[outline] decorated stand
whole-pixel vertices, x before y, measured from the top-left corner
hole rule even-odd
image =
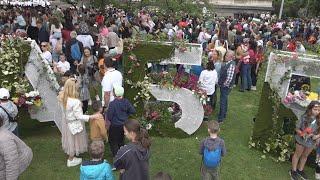
[[[198,44],[162,42],[152,42],[130,41],[125,43],[127,48],[127,61],[125,61],[125,77],[126,95],[138,108],[138,115],[149,117],[145,110],[147,105],[155,97],[159,101],[154,104],[156,105],[161,103],[160,101],[168,101],[173,102],[179,105],[181,110],[180,118],[174,122],[176,128],[179,128],[189,135],[194,133],[201,125],[204,115],[204,110],[203,106],[207,101],[205,93],[201,92],[197,86],[197,79],[187,75],[183,77],[179,73],[171,72],[177,70],[170,70],[170,68],[164,71],[158,72],[150,71],[151,67],[159,65],[166,66],[173,64],[196,65],[200,66],[202,61],[202,47]],[[149,130],[155,123],[153,119],[147,120],[149,118],[142,118],[146,126]],[[164,112],[149,112],[152,113],[162,114]],[[168,121],[167,119],[163,119],[160,121]],[[139,109],[139,107],[146,107],[143,109]],[[180,82],[185,80],[185,84]]]
[[[310,78],[320,78],[320,65],[319,58],[316,56],[303,54],[291,53],[281,51],[278,51],[270,53],[266,76],[261,96],[258,113],[255,120],[252,139],[249,146],[263,150],[264,153],[270,153],[277,156],[277,161],[284,161],[290,158],[294,145],[294,131],[296,122],[306,110],[306,108],[312,100],[318,100],[318,92],[312,92],[312,89],[316,89],[319,87],[309,87],[312,86],[320,86],[317,84],[310,84]],[[299,85],[293,84],[299,81],[303,81]],[[295,79],[300,78],[298,81]]]

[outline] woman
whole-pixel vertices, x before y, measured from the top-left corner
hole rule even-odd
[[[131,179],[148,180],[149,178],[149,159],[150,155],[149,151],[151,144],[147,130],[141,127],[141,126],[137,120],[127,120],[124,124],[124,133],[130,142],[130,143],[120,148],[115,158],[114,163],[114,167],[118,170],[120,170],[120,180],[133,180]]]
[[[81,59],[80,64],[83,64],[85,67],[86,76],[89,77],[90,82],[89,86],[94,92],[96,100],[99,100],[98,91],[98,82],[95,80],[94,75],[98,68],[97,67],[98,61],[97,63],[97,59],[93,54],[92,56],[91,51],[89,47],[85,47],[83,51],[83,55]]]
[[[52,57],[55,63],[59,61],[59,54],[62,53],[62,30],[63,26],[62,25],[59,21],[57,17],[53,17],[51,21],[50,36],[50,42],[52,46]]]
[[[3,127],[4,119],[1,115],[0,117],[0,171],[0,179],[3,180],[11,180],[18,179],[19,175],[26,170],[26,169],[30,164],[32,160],[33,154],[31,149],[20,139],[5,128]]]
[[[207,95],[210,99],[210,105],[214,108],[216,103],[214,99],[215,95],[215,87],[218,82],[218,76],[213,62],[209,61],[207,64],[206,68],[205,70],[201,72],[198,82],[199,82],[201,89],[204,89],[202,90],[206,91]]]
[[[48,42],[41,42],[41,46],[42,54],[43,58],[51,65],[52,65],[52,56],[50,52],[50,47]]]
[[[27,29],[27,33],[30,38],[34,40],[38,40],[38,34],[39,30],[37,26],[37,18],[38,14],[36,10],[34,8],[31,12],[30,22],[31,22]]]
[[[256,41],[252,40],[249,43],[249,48],[248,52],[250,57],[251,70],[250,74],[252,83],[251,90],[256,91],[254,90],[258,90],[256,89],[257,77],[257,66],[258,68],[257,63],[257,45]]]
[[[62,147],[64,152],[68,154],[67,167],[70,167],[78,165],[82,162],[82,159],[74,156],[82,153],[87,152],[87,135],[84,122],[88,122],[91,119],[97,118],[97,115],[83,115],[81,100],[80,102],[79,97],[78,91],[76,83],[76,79],[70,77],[65,83],[63,91],[59,94],[58,98],[65,116],[62,120]]]
[[[240,55],[240,61],[241,65],[240,65],[241,83],[240,92],[244,92],[245,89],[249,91],[251,90],[252,81],[251,78],[251,68],[249,50],[249,41],[251,41],[247,38],[245,38],[244,41],[244,43],[239,46],[237,50],[237,55]]]
[[[218,76],[219,77],[220,72],[222,64],[221,55],[220,51],[214,49],[214,51],[213,49],[210,55],[210,61],[214,63],[214,66]]]
[[[295,137],[296,143],[296,148],[293,156],[292,157],[292,168],[289,172],[293,180],[298,180],[300,176],[304,179],[308,179],[306,175],[303,170],[306,162],[309,155],[315,147],[316,143],[316,140],[320,138],[320,102],[316,101],[312,101],[308,106],[305,114],[297,121],[296,128],[296,133]]]

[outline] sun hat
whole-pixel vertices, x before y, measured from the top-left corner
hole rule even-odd
[[[9,99],[10,98],[10,94],[8,89],[4,88],[0,88],[0,99],[5,100]]]
[[[120,97],[124,95],[124,88],[123,87],[118,85],[114,85],[113,89],[114,87],[114,90],[115,96]]]

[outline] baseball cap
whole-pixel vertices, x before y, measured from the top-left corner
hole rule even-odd
[[[120,97],[124,95],[124,88],[122,86],[116,85],[113,87],[114,89],[115,96]]]
[[[6,100],[10,98],[10,94],[8,89],[4,88],[0,88],[0,99],[2,99]]]

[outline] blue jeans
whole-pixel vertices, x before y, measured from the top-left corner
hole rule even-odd
[[[249,64],[242,64],[241,69],[241,76],[242,80],[241,87],[240,89],[242,90],[246,89],[250,90],[251,88],[252,83],[251,74],[251,66],[253,65]]]
[[[218,122],[222,122],[226,117],[228,106],[228,96],[231,90],[229,87],[225,87],[224,86],[220,87],[220,109],[218,117]]]

